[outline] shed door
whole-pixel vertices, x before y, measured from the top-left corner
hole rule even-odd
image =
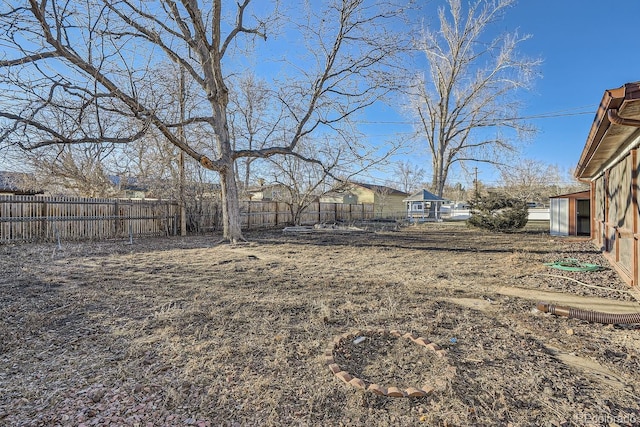
[[[578,235],[590,235],[590,224],[591,220],[590,215],[590,199],[578,199],[576,206],[576,231]]]
[[[550,200],[550,234],[558,236],[567,236],[569,233],[569,226],[568,222],[569,218],[569,200],[565,198],[555,198]]]

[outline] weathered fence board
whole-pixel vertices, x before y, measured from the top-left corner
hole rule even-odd
[[[60,239],[69,240],[101,239],[116,238],[132,235],[137,236],[148,236],[174,234],[177,227],[178,206],[175,202],[140,200],[96,199],[65,197],[21,196],[0,196],[0,242],[49,241]]]
[[[104,199],[37,196],[0,196],[0,243],[17,242],[69,240],[93,240],[145,236],[176,235],[179,228],[179,207],[176,202],[157,200]],[[287,203],[270,201],[241,201],[240,206],[242,228],[249,229],[275,227],[292,224],[293,215]],[[374,204],[352,205],[316,202],[309,205],[300,215],[300,224],[330,223],[338,221],[349,222],[374,218]],[[205,201],[200,200],[188,207],[187,214],[190,231],[198,233],[221,229],[221,208],[215,200]]]

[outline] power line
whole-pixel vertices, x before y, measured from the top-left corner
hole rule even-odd
[[[527,120],[551,118],[556,118],[583,115],[590,115],[595,114],[595,110],[581,111],[574,111],[577,110],[581,110],[585,108],[594,108],[594,106],[583,106],[581,107],[577,107],[545,113],[533,114],[528,116],[512,117],[503,118],[501,121],[510,121]],[[398,125],[414,125],[418,122],[412,121],[386,121],[356,120],[355,123],[364,124]]]

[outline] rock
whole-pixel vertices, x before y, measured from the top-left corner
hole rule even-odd
[[[106,393],[104,389],[100,389],[93,392],[89,395],[90,399],[95,403],[96,403],[100,402]]]

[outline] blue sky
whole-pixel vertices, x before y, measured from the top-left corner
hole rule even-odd
[[[609,1],[583,0],[521,0],[506,12],[504,19],[496,24],[495,30],[512,32],[516,30],[521,34],[531,34],[531,38],[521,44],[520,52],[525,55],[542,59],[540,70],[542,77],[535,81],[533,90],[523,94],[525,108],[520,114],[526,117],[545,116],[528,121],[538,129],[537,135],[523,148],[523,156],[556,165],[565,173],[576,166],[585,142],[599,103],[605,90],[619,87],[626,83],[640,80],[640,37],[637,32],[637,20],[640,16],[640,0],[613,0]],[[493,185],[500,177],[492,168],[477,164],[481,171],[478,179]],[[468,181],[470,177],[457,170],[450,178],[449,183]],[[413,155],[413,161],[428,163],[428,159]],[[433,4],[443,4],[443,0],[433,0]],[[438,20],[434,17],[427,17],[435,24]]]
[[[527,156],[564,167],[575,167],[589,132],[598,105],[605,90],[622,86],[626,83],[640,80],[640,57],[638,53],[639,38],[635,21],[640,15],[640,1],[634,0],[597,1],[593,0],[522,0],[508,12],[504,24],[511,28],[516,27],[522,32],[532,34],[532,38],[523,45],[523,52],[543,59],[541,70],[542,78],[537,81],[535,88],[529,95],[525,115],[537,115],[560,111],[589,113],[579,115],[540,119],[531,121],[539,128],[539,133],[526,151]]]
[[[575,167],[585,142],[599,102],[605,90],[618,87],[625,83],[640,80],[640,58],[638,54],[639,40],[636,22],[640,15],[640,0],[612,0],[605,2],[593,0],[521,0],[508,10],[504,19],[496,24],[496,31],[517,31],[521,33],[531,34],[532,38],[521,44],[521,51],[524,55],[540,58],[543,62],[540,69],[542,76],[535,82],[533,90],[522,95],[526,107],[520,114],[526,117],[546,116],[529,120],[540,131],[524,149],[523,156],[559,166],[563,172]],[[384,124],[370,127],[372,138],[392,138],[394,131],[405,135],[412,130],[410,126]],[[496,183],[498,176],[492,169],[478,165],[482,169],[479,178],[487,184]],[[467,184],[472,177],[457,170],[450,177],[449,183],[462,182]],[[371,117],[371,121],[402,121],[407,119],[394,112],[385,116]],[[412,160],[428,167],[429,161],[425,155],[413,155]],[[429,6],[443,4],[445,0],[429,0]],[[438,18],[434,16],[425,17],[435,24]]]

